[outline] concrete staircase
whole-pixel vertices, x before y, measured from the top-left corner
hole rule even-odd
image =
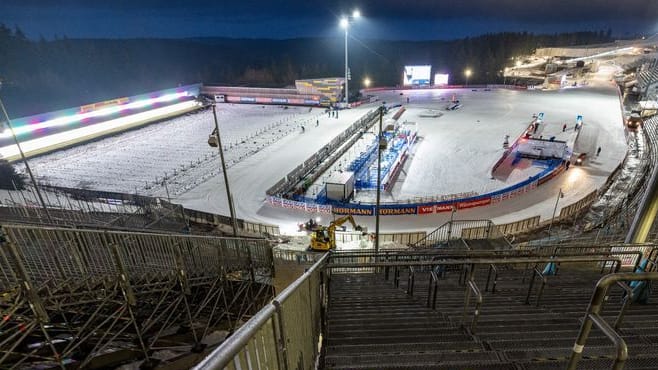
[[[465,286],[460,283],[460,271],[449,272],[439,279],[435,309],[428,308],[430,272],[414,272],[413,295],[409,295],[408,268],[402,272],[399,287],[379,273],[361,273],[335,274],[331,276],[324,351],[324,369],[419,369],[486,370],[509,369],[522,370],[565,369],[596,282],[600,277],[599,272],[562,268],[558,276],[550,276],[542,298],[536,305],[539,281],[535,282],[529,305],[525,303],[529,284],[529,275],[522,269],[500,267],[495,293],[485,290],[487,269],[476,270],[474,280],[484,297],[476,325],[471,325],[474,313],[474,302],[468,306],[463,324]],[[624,369],[658,369],[658,298],[655,293],[648,305],[631,304],[621,326],[621,332],[629,347],[629,358]],[[577,368],[582,369],[610,369],[615,351],[611,341],[594,327]],[[622,289],[612,288],[602,316],[613,325],[621,306]]]

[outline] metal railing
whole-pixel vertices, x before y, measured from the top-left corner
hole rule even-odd
[[[539,277],[541,281],[541,285],[539,290],[537,294],[536,306],[539,307],[540,301],[543,294],[544,289],[547,283],[547,279],[542,272],[538,270],[537,265],[535,265],[532,272],[532,276],[530,279],[529,286],[525,301],[525,304],[530,304],[530,299],[534,282],[536,277]]]
[[[322,269],[328,258],[327,253],[298,279],[233,334],[230,341],[224,342],[193,369],[200,370],[235,369],[314,369],[318,352],[321,329],[321,312],[325,302],[327,290],[326,277]]]
[[[646,273],[617,273],[604,276],[597,283],[571,354],[567,368],[569,370],[575,370],[579,361],[582,357],[582,353],[586,345],[592,326],[595,325],[614,343],[616,351],[612,369],[617,370],[623,369],[628,356],[628,348],[626,343],[615,328],[611,327],[600,315],[607,297],[607,293],[610,286],[621,281],[654,281],[658,280],[658,272],[650,272]]]
[[[491,293],[495,295],[498,276],[498,269],[495,264],[490,264],[489,267],[486,284],[485,285],[485,292],[488,292],[489,288],[489,284],[491,280],[492,274],[493,271],[493,277]]]
[[[82,279],[113,278],[117,276],[121,268],[125,268],[127,273],[135,277],[143,275],[158,274],[183,269],[193,276],[197,275],[229,273],[235,271],[254,271],[260,269],[270,270],[272,266],[272,257],[271,248],[266,240],[195,236],[70,229],[23,226],[2,226],[5,233],[13,244],[17,246],[18,255],[10,256],[3,251],[3,260],[9,261],[13,258],[23,264],[29,279],[37,283],[54,284],[75,278]],[[6,273],[17,265],[13,264],[0,264],[0,270]]]
[[[498,266],[547,263],[599,263],[609,261],[619,266],[621,258],[604,254],[580,256],[552,256],[528,255],[523,252],[503,251],[498,252],[488,251],[473,252],[460,250],[429,253],[425,251],[408,252],[398,251],[377,254],[370,252],[327,253],[302,276],[234,333],[231,338],[215,350],[194,369],[200,370],[213,369],[311,369],[315,367],[319,349],[319,339],[324,329],[323,315],[328,299],[328,280],[334,271],[359,273],[380,271],[385,273],[387,280],[392,267],[394,284],[398,288],[402,270],[408,271],[405,294],[414,295],[414,286],[420,272],[429,272],[430,281],[426,303],[428,307],[436,308],[440,267],[455,266],[468,266],[463,270],[464,300],[461,325],[471,334],[476,333],[478,320],[483,304],[483,295],[475,281],[475,272],[477,266],[489,268],[489,278],[493,275],[494,285],[497,278]],[[467,324],[468,312],[473,296],[476,300],[472,320]]]
[[[466,274],[469,276],[466,279],[466,284],[464,304],[462,315],[461,326],[472,334],[476,333],[477,322],[483,302],[483,297],[475,281],[475,265],[467,266]],[[466,327],[467,310],[470,304],[472,294],[474,294],[476,298],[476,302],[470,328]]]
[[[434,247],[442,243],[450,242],[452,240],[463,238],[461,234],[466,233],[468,238],[477,239],[493,239],[504,238],[504,236],[493,222],[489,220],[454,220],[447,222],[428,234],[425,238],[421,239],[411,246],[415,248],[427,248]]]

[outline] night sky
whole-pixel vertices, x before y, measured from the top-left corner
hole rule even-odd
[[[343,33],[337,26],[339,17],[357,7],[364,15],[353,27],[355,37],[366,39],[406,39],[410,40],[449,39],[503,31],[527,31],[537,33],[612,30],[614,36],[628,36],[658,32],[658,0],[365,0],[356,1],[244,0],[0,0],[0,22],[10,27],[19,26],[31,39],[60,37],[79,38],[123,38],[146,37],[177,38],[206,36],[258,38],[334,37]]]

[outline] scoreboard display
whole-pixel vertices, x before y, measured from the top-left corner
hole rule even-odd
[[[403,74],[403,86],[419,86],[430,85],[431,73],[431,65],[416,65],[414,66],[405,66]]]

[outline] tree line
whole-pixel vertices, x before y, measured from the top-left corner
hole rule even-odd
[[[197,82],[245,86],[280,87],[292,85],[295,79],[340,76],[344,75],[344,40],[340,38],[305,38],[284,40],[209,38],[175,39],[72,39],[66,38],[29,40],[20,29],[0,25],[0,77],[2,84],[0,94],[13,118]],[[513,63],[511,58],[532,53],[538,47],[562,46],[612,42],[610,31],[540,35],[526,32],[498,33],[447,41],[412,41],[354,40],[350,42],[351,88],[360,89],[363,77],[368,76],[376,86],[393,86],[401,84],[403,65],[432,64],[434,72],[451,73],[451,83],[463,83],[465,67],[472,70],[471,83],[502,83],[502,70]]]

